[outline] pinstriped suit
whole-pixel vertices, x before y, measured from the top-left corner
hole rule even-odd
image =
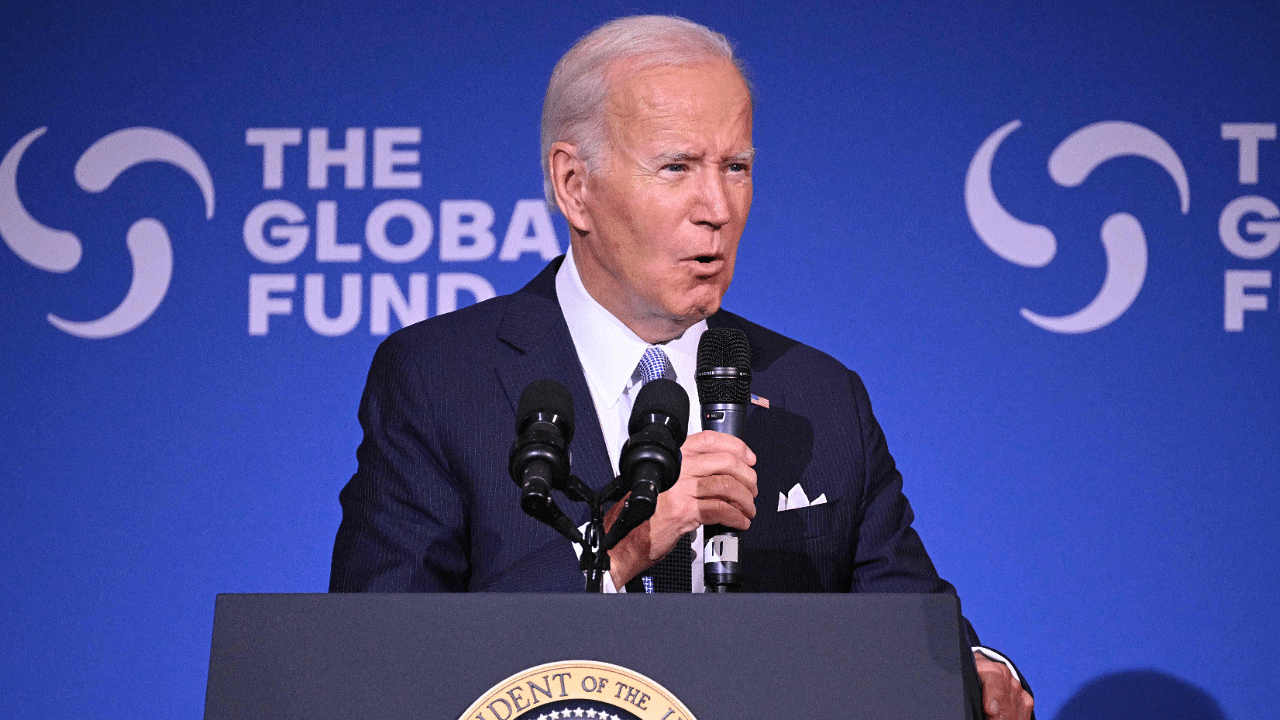
[[[521,291],[422,322],[394,333],[377,349],[358,414],[365,434],[358,451],[359,468],[340,495],[344,516],[335,541],[330,591],[581,591],[583,580],[568,542],[521,512],[506,466],[518,398],[528,382],[549,377],[564,383],[574,397],[578,430],[571,446],[573,472],[598,489],[610,479],[610,464],[589,391],[555,296],[556,259]],[[741,549],[746,591],[954,592],[937,574],[911,524],[913,514],[901,490],[901,481],[859,377],[829,356],[722,310],[708,320],[711,327],[737,327],[748,333],[754,358],[753,392],[771,400],[771,409],[750,406],[744,439],[758,456],[758,513]],[[774,499],[799,482],[810,497],[826,494],[827,504],[777,513]],[[584,508],[567,502],[563,508],[579,525],[588,519]]]

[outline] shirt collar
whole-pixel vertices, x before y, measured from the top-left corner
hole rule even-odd
[[[611,408],[631,386],[636,368],[645,350],[650,346],[591,296],[582,284],[571,246],[556,276],[556,294],[593,396],[604,400]],[[696,362],[697,345],[708,324],[703,320],[691,327],[679,337],[661,345],[668,357],[681,385],[691,385]]]

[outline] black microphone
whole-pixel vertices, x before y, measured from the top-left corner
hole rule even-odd
[[[678,480],[681,464],[680,448],[687,434],[690,406],[688,395],[680,385],[668,379],[655,379],[645,384],[638,393],[628,424],[629,438],[622,448],[619,465],[622,479],[630,485],[630,494],[602,546],[606,550],[612,547],[629,533],[653,515],[659,493],[668,490]]]
[[[742,330],[730,328],[718,328],[704,331],[699,343],[695,378],[701,407],[701,425],[704,430],[713,430],[741,438],[744,433],[747,408],[750,398],[751,374],[751,354],[748,338]],[[739,552],[740,530],[721,525],[709,525],[704,528],[704,579],[706,591],[722,593],[741,589],[742,579]]]
[[[553,489],[564,489],[569,477],[569,460],[567,448],[574,435],[574,414],[572,397],[566,388],[557,381],[546,379],[533,382],[522,393],[517,411],[516,438],[509,455],[509,473],[521,490],[521,507],[528,515],[550,526],[572,541],[581,543],[584,539],[570,519],[560,510],[551,494]]]

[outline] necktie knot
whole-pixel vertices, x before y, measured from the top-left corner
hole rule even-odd
[[[670,362],[664,351],[658,347],[649,347],[645,351],[638,365],[641,376],[640,381],[641,386],[659,378],[671,379],[672,371]]]

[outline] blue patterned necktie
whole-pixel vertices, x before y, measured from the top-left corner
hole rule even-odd
[[[672,551],[639,577],[639,583],[645,593],[662,592],[675,592],[690,593],[692,589],[692,566],[693,555],[691,545],[693,533],[680,537]],[[669,359],[660,347],[649,347],[645,351],[638,365],[641,386],[658,378],[675,379]],[[639,591],[634,579],[628,587]]]
[[[639,385],[643,386],[653,380],[662,378],[671,379],[673,373],[669,360],[664,351],[658,347],[649,347],[644,352],[637,367],[641,374]]]

